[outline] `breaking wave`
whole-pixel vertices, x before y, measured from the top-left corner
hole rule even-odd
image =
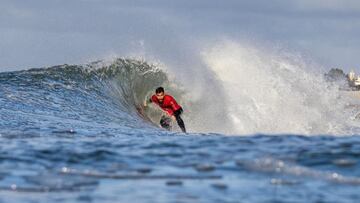
[[[69,125],[69,119],[88,126],[87,122],[92,121],[99,124],[108,124],[126,126],[133,128],[156,126],[161,113],[156,107],[144,110],[142,106],[143,101],[151,95],[156,87],[164,86],[166,91],[173,95],[184,108],[184,119],[188,128],[192,132],[212,132],[228,134],[253,134],[257,133],[278,134],[284,133],[307,134],[353,134],[358,128],[356,121],[352,119],[357,110],[348,106],[355,102],[352,98],[343,96],[337,88],[326,83],[321,74],[310,71],[312,64],[307,63],[300,57],[285,53],[255,48],[249,45],[226,41],[203,51],[201,56],[202,66],[195,71],[190,68],[184,72],[187,79],[198,82],[187,82],[177,81],[169,72],[175,67],[155,65],[143,60],[117,58],[109,62],[99,61],[83,65],[65,65],[20,71],[0,73],[0,81],[2,90],[0,95],[5,113],[1,114],[2,125],[16,127],[19,122],[26,123],[34,122],[34,116],[38,121],[50,116],[52,120],[64,125]],[[20,117],[17,110],[21,109]]]

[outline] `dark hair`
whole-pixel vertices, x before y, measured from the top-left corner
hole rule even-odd
[[[162,87],[158,87],[155,92],[156,94],[161,93],[165,92],[164,91],[164,88]]]

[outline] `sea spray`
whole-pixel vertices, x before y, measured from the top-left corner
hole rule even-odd
[[[250,134],[262,132],[271,134],[280,133],[323,134],[323,133],[336,134],[352,133],[349,126],[352,124],[351,115],[345,108],[349,98],[340,97],[339,90],[333,87],[329,87],[323,78],[321,74],[314,73],[307,63],[296,55],[286,54],[269,49],[261,48],[228,40],[218,44],[210,49],[203,52],[203,58],[209,69],[211,69],[221,83],[226,94],[224,101],[226,105],[227,114],[230,118],[233,128],[233,133]],[[223,104],[213,103],[214,106]]]

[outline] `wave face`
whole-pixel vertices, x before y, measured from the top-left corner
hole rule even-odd
[[[84,65],[66,65],[12,72],[0,72],[0,202],[95,202],[99,201],[118,202],[171,202],[236,202],[240,199],[251,202],[328,202],[355,202],[359,200],[358,189],[360,182],[359,166],[360,144],[359,136],[345,136],[355,128],[343,115],[335,111],[340,109],[345,115],[352,110],[341,109],[345,106],[337,96],[338,92],[330,88],[321,91],[322,81],[282,58],[267,66],[263,63],[269,60],[260,53],[253,53],[240,47],[227,45],[204,52],[204,66],[208,71],[200,71],[200,76],[193,72],[188,76],[196,82],[183,84],[175,82],[166,71],[143,61],[128,59],[117,59],[109,63],[100,61]],[[190,133],[185,135],[177,129],[166,131],[159,128],[157,123],[162,113],[155,107],[144,109],[140,106],[145,97],[149,97],[157,86],[163,86],[185,107],[184,119]],[[279,135],[248,135],[256,132],[283,133]],[[303,135],[289,135],[281,132],[297,132]],[[325,136],[316,136],[316,132],[332,134]],[[201,81],[213,81],[201,86]],[[228,136],[219,132],[237,135]],[[344,136],[332,136],[337,133]]]
[[[0,78],[2,89],[1,102],[3,109],[1,116],[2,121],[1,126],[3,130],[7,130],[11,129],[18,130],[19,126],[30,128],[35,124],[40,124],[47,127],[56,126],[60,126],[66,129],[70,129],[74,126],[83,125],[89,127],[96,127],[114,125],[128,126],[135,129],[145,125],[137,114],[137,106],[141,104],[146,95],[156,87],[167,82],[167,78],[166,74],[152,66],[140,61],[132,60],[118,59],[108,66],[101,62],[95,62],[88,65],[81,66],[71,65],[64,65],[47,68],[34,69],[15,72],[1,73]]]

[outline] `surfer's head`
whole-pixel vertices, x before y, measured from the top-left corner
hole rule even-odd
[[[164,88],[163,87],[159,87],[155,90],[155,94],[158,100],[161,101],[163,100],[165,93],[164,92]]]

